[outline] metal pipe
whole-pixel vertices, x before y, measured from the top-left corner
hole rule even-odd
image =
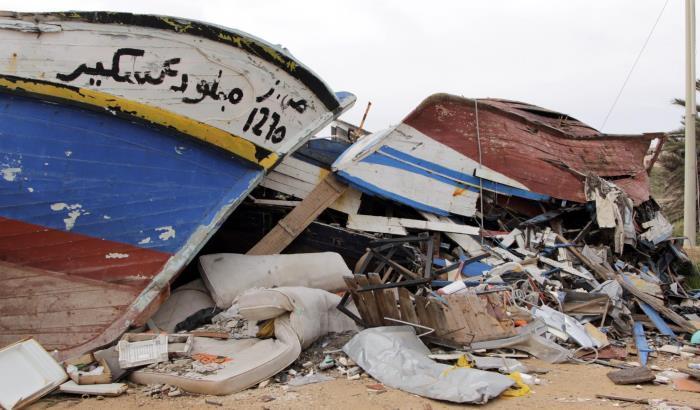
[[[697,194],[696,190],[697,162],[695,126],[696,122],[696,103],[695,42],[695,0],[686,0],[685,4],[686,66],[685,137],[684,200],[684,233],[686,246],[695,246],[696,242],[697,212],[696,207]]]

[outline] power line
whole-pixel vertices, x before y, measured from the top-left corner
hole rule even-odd
[[[626,77],[614,101],[606,115],[604,120],[600,128],[601,132],[605,126],[618,101],[622,94],[640,58],[648,44],[667,5],[670,0],[666,0],[657,17],[648,35],[636,57],[633,64]]]

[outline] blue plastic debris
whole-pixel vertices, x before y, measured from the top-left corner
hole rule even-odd
[[[650,319],[658,330],[664,335],[672,337],[675,339],[677,336],[668,325],[661,317],[657,311],[650,306],[642,301],[638,301],[639,305],[644,312]]]
[[[649,347],[647,341],[644,331],[643,323],[639,322],[634,322],[633,331],[635,342],[637,349],[639,360],[643,367],[647,365],[649,353],[652,351]]]

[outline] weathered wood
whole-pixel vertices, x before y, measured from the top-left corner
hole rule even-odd
[[[307,197],[284,218],[264,237],[252,248],[246,253],[250,255],[261,255],[276,254],[282,251],[322,212],[345,191],[349,187],[339,181],[331,174],[321,181]]]
[[[286,156],[281,163],[263,179],[260,185],[303,200],[311,193],[317,184],[329,174],[329,171],[315,165],[302,161],[291,156]],[[348,214],[356,214],[361,203],[361,192],[350,188],[330,205],[329,208]]]
[[[363,319],[371,326],[383,326],[384,323],[378,303],[375,296],[372,292],[357,292],[358,296],[362,301],[367,311],[367,317]],[[369,283],[368,278],[363,275],[354,275],[359,288],[366,287]]]
[[[97,347],[113,340],[108,330],[110,326],[122,327],[123,331],[129,326],[126,322],[129,318],[127,314],[130,305],[141,290],[130,286],[116,285],[90,279],[32,268],[13,265],[0,262],[0,271],[12,278],[0,287],[0,345],[8,344],[25,337],[34,337],[48,350],[86,349],[90,346]]]
[[[431,302],[429,299],[422,296],[414,296],[415,304],[415,312],[418,318],[419,324],[434,329],[437,334],[438,331],[436,325],[428,311],[427,305]]]
[[[418,279],[422,277],[415,273],[404,267],[380,253],[372,249],[371,251],[375,257],[388,264],[394,268],[402,274],[409,277],[413,279]]]
[[[474,335],[474,342],[479,341],[492,340],[511,336],[515,333],[512,328],[504,325],[495,317],[488,313],[488,309],[485,303],[476,294],[469,294],[460,299],[455,299],[461,308],[468,326]]]
[[[607,377],[616,384],[620,385],[639,384],[653,381],[655,377],[654,373],[646,367],[634,367],[607,373]]]
[[[655,310],[675,323],[679,326],[686,332],[693,333],[698,330],[693,324],[693,323],[689,321],[665,306],[662,301],[638,289],[634,286],[627,283],[622,276],[618,275],[616,277],[618,282],[625,290],[632,294],[638,299],[648,304]]]
[[[368,308],[366,304],[366,300],[360,295],[357,292],[358,285],[355,277],[344,277],[344,280],[347,286],[353,301],[361,317],[365,323],[369,324],[371,320],[371,317],[369,313]]]
[[[650,404],[649,399],[643,398],[633,398],[618,396],[610,395],[596,394],[596,398],[610,400],[626,402],[633,403],[646,404]],[[667,400],[663,399],[657,399],[664,401],[667,406],[678,407],[682,408],[687,407],[693,410],[700,410],[700,407],[682,403],[671,402]]]
[[[400,316],[395,297],[393,292],[389,289],[380,289],[372,291],[374,294],[380,308],[383,320],[385,325],[398,325],[399,323],[389,320],[383,318],[387,317],[395,319],[400,319]],[[372,285],[381,285],[382,283],[380,277],[375,273],[368,273],[369,283]]]
[[[571,247],[567,249],[573,254],[585,265],[589,268],[595,273],[599,280],[605,281],[613,278],[613,273],[609,271],[601,265],[593,263],[579,251],[575,247]],[[562,235],[556,234],[558,240],[562,243],[569,243]]]
[[[429,221],[401,218],[366,215],[355,214],[348,217],[348,228],[374,232],[387,233],[401,235],[407,235],[405,228],[427,231],[444,232],[474,235],[479,234],[479,228],[471,226],[439,221]]]
[[[398,288],[399,298],[399,305],[401,316],[401,320],[411,323],[416,324],[420,324],[420,323],[415,310],[414,304],[410,297],[410,293],[407,289],[403,288]]]
[[[230,338],[230,334],[228,332],[214,331],[192,331],[188,333],[196,337],[202,337],[218,339],[222,340],[226,340]]]
[[[443,337],[450,332],[451,329],[449,327],[447,321],[445,317],[444,308],[437,300],[428,298],[428,302],[425,307],[430,318],[431,323],[433,323],[436,330],[435,334],[439,337]]]
[[[456,300],[462,297],[459,295],[446,295],[445,297],[448,307],[445,311],[445,318],[450,332],[444,336],[458,343],[465,346],[469,345],[474,338],[474,335],[468,325],[468,324],[460,307]]]
[[[373,257],[373,253],[368,249],[359,259],[355,265],[355,268],[354,273],[357,274],[364,274],[365,271],[370,262]]]

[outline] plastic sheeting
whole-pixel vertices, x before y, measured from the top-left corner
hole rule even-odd
[[[340,255],[332,252],[323,253],[260,255],[226,254],[215,254],[200,256],[199,261],[199,266],[204,282],[216,304],[219,308],[226,309],[232,305],[237,297],[245,291],[255,288],[268,288],[288,286],[301,286],[334,292],[346,288],[343,276],[352,276],[351,272]]]
[[[415,334],[413,328],[406,326],[372,327],[358,333],[343,347],[343,351],[371,376],[388,386],[429,398],[460,403],[485,403],[490,399],[498,396],[505,390],[514,384],[514,381],[506,376],[496,373],[467,368],[461,368],[440,364],[428,358],[429,350]]]

